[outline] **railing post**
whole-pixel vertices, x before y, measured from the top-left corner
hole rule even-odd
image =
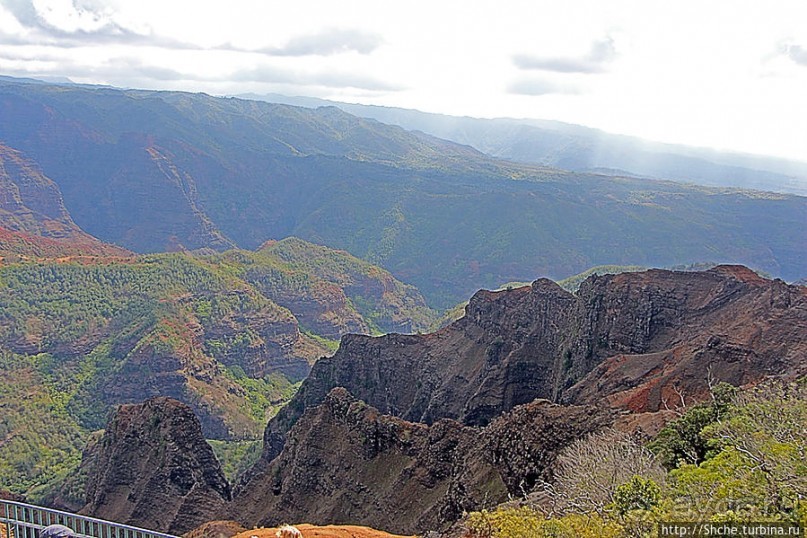
[[[4,514],[4,518],[3,525],[5,526],[6,534],[6,538],[13,538],[11,534],[11,526],[9,522],[9,505],[4,504],[3,507]]]

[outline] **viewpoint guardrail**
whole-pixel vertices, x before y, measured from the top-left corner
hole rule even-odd
[[[53,524],[59,524],[71,528],[78,538],[177,538],[176,536],[90,517],[13,501],[0,500],[0,529],[4,538],[39,538],[39,530]]]

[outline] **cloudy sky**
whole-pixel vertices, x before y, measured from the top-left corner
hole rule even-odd
[[[456,115],[555,119],[658,140],[782,156],[807,161],[807,3],[803,0],[463,0],[296,0],[290,3],[265,0],[0,0],[0,75],[69,78],[73,81],[142,88],[202,91],[213,94],[268,93],[315,96],[353,102],[404,107]]]

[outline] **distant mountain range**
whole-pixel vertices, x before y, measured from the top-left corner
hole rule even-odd
[[[62,201],[66,215],[82,232],[137,253],[206,248],[222,251],[236,247],[253,250],[268,240],[293,236],[348,252],[392,272],[399,280],[416,285],[433,308],[451,307],[480,288],[545,276],[561,278],[601,264],[658,266],[705,261],[744,263],[790,281],[807,275],[807,198],[794,196],[562,170],[496,159],[468,146],[350,115],[334,107],[314,109],[195,94],[38,83],[0,79],[0,140],[7,149],[5,161],[24,159],[30,167],[6,167],[10,192],[31,177],[25,170],[38,170],[49,182],[49,192]]]
[[[500,118],[488,119],[442,115],[401,108],[353,104],[307,97],[292,97],[276,94],[244,94],[239,97],[307,107],[335,106],[358,117],[370,118],[471,146],[487,154],[505,159],[554,167],[581,172],[593,172],[618,176],[632,176],[676,180],[710,186],[726,186],[807,195],[807,152],[803,162],[771,157],[654,142],[631,136],[611,134],[598,129],[548,120]]]
[[[39,502],[180,534],[205,520],[233,517],[250,526],[297,520],[366,522],[409,533],[444,528],[467,512],[540,491],[562,450],[579,438],[607,427],[652,432],[692,402],[707,400],[716,380],[747,387],[774,375],[786,381],[804,378],[806,289],[768,276],[793,280],[807,276],[807,197],[726,186],[768,184],[798,192],[798,163],[669,149],[571,126],[459,119],[457,123],[411,111],[378,110],[434,125],[462,143],[352,115],[333,106],[310,108],[206,95],[52,83],[0,77],[0,469],[0,488]],[[702,272],[647,270],[628,264],[700,267],[706,262],[746,262],[765,275],[738,265],[719,265]],[[663,177],[687,179],[689,183],[644,178],[652,156]],[[438,314],[481,287],[500,287],[499,291],[478,291],[466,306]],[[604,263],[559,285],[538,276],[564,277]],[[264,430],[263,452],[254,439]]]

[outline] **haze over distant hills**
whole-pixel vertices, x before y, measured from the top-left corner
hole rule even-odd
[[[292,97],[276,94],[245,94],[240,97],[314,108],[322,106],[335,106],[351,114],[418,131],[473,147],[490,155],[520,162],[533,163],[581,172],[594,172],[612,175],[629,175],[676,180],[714,186],[729,186],[807,195],[807,163],[771,157],[654,142],[635,137],[608,133],[597,129],[550,120],[505,118],[487,119],[443,115],[407,109],[346,103],[307,97]]]
[[[736,389],[805,379],[807,288],[770,277],[792,280],[807,276],[807,197],[724,186],[783,181],[786,162],[714,154],[713,160],[575,127],[461,119],[454,125],[409,111],[404,116],[433,123],[459,140],[475,139],[496,157],[464,144],[349,114],[335,106],[309,108],[200,94],[64,85],[0,77],[0,498],[6,488],[35,502],[176,533],[203,522],[235,517],[242,528],[284,521],[359,522],[407,533],[445,529],[471,511],[541,495],[561,484],[564,454],[593,432],[636,444],[653,435],[670,473],[652,475],[645,484],[673,484],[641,509],[661,521],[683,520],[674,512],[708,504],[700,520],[737,520],[734,512],[719,514],[713,500],[722,480],[771,517],[802,517],[798,503],[769,512],[770,499],[805,499],[803,448],[799,432],[807,408],[775,386],[760,416],[760,434],[771,424],[786,437],[774,439],[773,459],[736,459],[726,439],[707,443],[708,425],[719,419],[748,431],[745,412],[728,400]],[[572,468],[575,476],[610,496],[645,476],[596,456],[594,466],[611,476],[612,485]],[[439,312],[480,288],[511,282],[498,291],[477,291],[463,310],[445,313],[442,329],[425,334]],[[687,183],[639,177],[636,167],[651,159],[664,178],[684,174]],[[643,270],[636,266],[721,264],[702,272]],[[632,520],[632,503],[613,520],[618,527]],[[501,157],[580,167],[575,172]],[[589,268],[560,284],[538,276],[565,276]],[[617,172],[602,159],[616,159],[631,171]],[[775,474],[754,478],[760,460]],[[187,536],[209,535],[221,522]]]
[[[463,300],[479,288],[543,276],[564,277],[601,264],[657,266],[706,261],[743,263],[791,281],[807,274],[806,240],[807,198],[802,197],[561,170],[494,158],[467,146],[351,115],[333,107],[314,109],[197,94],[36,83],[5,79],[0,80],[0,140],[18,157],[32,162],[57,188],[69,216],[78,228],[102,240],[139,253],[186,249],[256,248],[268,240],[291,236],[343,250],[385,268],[402,281],[416,285],[433,307],[444,308]]]

